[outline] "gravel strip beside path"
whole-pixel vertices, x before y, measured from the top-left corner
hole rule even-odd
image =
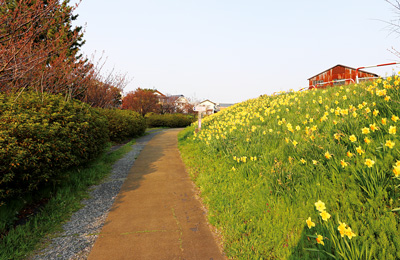
[[[64,232],[57,237],[51,240],[50,245],[35,255],[32,259],[50,260],[57,259],[87,259],[91,249],[98,236],[116,197],[119,192],[122,185],[134,162],[141,151],[144,147],[154,136],[163,131],[153,130],[147,135],[137,139],[131,151],[113,165],[112,175],[99,185],[91,187],[90,198],[81,202],[86,206],[81,209],[72,215],[70,221],[63,225]]]

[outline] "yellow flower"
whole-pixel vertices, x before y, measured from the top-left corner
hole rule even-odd
[[[319,201],[315,203],[315,206],[317,210],[321,212],[325,211],[326,207],[325,208],[325,203],[323,203],[320,199]]]
[[[350,141],[352,142],[356,142],[357,140],[357,139],[355,135],[351,135],[349,138]]]
[[[376,110],[373,111],[373,115],[376,116],[379,114],[379,110],[374,109]]]
[[[323,236],[319,235],[318,234],[316,240],[318,244],[320,244],[324,245],[323,238]]]
[[[300,161],[303,165],[304,164],[306,163],[306,160],[303,158],[301,158]]]
[[[331,155],[327,150],[324,155],[326,159],[330,159],[332,157],[332,153]]]
[[[308,228],[311,229],[311,227],[315,227],[315,223],[311,221],[311,217],[309,217],[306,221]]]
[[[351,158],[352,157],[355,155],[349,151],[346,153],[347,156]]]
[[[395,177],[399,177],[400,175],[400,165],[396,165],[392,167],[395,168],[393,170],[394,175],[395,173]]]
[[[298,143],[298,142],[294,140],[293,142],[292,140],[292,144],[296,147]]]
[[[316,165],[318,164],[318,161],[314,160],[312,160],[313,164]]]
[[[389,147],[391,149],[394,147],[395,143],[395,142],[390,141],[392,140],[387,140],[385,144],[385,146]]]
[[[345,231],[345,235],[348,236],[349,239],[353,239],[351,238],[356,236],[357,235],[353,232],[352,231],[350,227],[347,227]]]
[[[376,163],[374,161],[370,159],[366,159],[365,162],[365,166],[366,164],[369,168],[374,167],[372,166]]]
[[[397,122],[399,119],[399,117],[394,115],[392,115],[391,120],[395,122]]]
[[[344,237],[346,230],[346,224],[339,221],[338,231],[340,232],[342,238],[343,237]]]
[[[382,118],[381,121],[382,124],[385,125],[386,125],[387,121],[387,118]]]
[[[236,171],[235,167],[232,167],[232,171]]]
[[[375,123],[373,124],[371,124],[369,125],[371,130],[374,132],[379,129],[376,125]]]
[[[330,214],[325,211],[322,211],[320,214],[320,215],[324,221],[326,221],[332,216]]]
[[[340,140],[340,134],[339,133],[335,133],[334,136],[335,139]]]
[[[391,100],[390,99],[390,96],[385,96],[384,100],[387,101]]]
[[[343,160],[340,161],[342,162],[340,162],[342,167],[344,168],[348,166],[348,163]]]
[[[367,114],[371,112],[371,110],[368,106],[365,110],[365,111]]]
[[[367,137],[365,137],[364,140],[365,143],[368,144],[372,141]]]
[[[363,128],[362,129],[362,134],[368,134],[370,132],[369,128],[365,127]]]
[[[356,148],[357,153],[360,155],[366,152],[360,147],[362,146],[360,146]]]
[[[396,129],[397,131],[396,126],[390,126],[389,130],[389,134],[396,134]]]

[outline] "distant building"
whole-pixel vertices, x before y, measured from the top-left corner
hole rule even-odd
[[[235,104],[231,103],[220,103],[218,104],[217,105],[217,110],[220,111],[229,107]]]
[[[217,112],[217,104],[209,100],[205,100],[201,102],[196,106],[202,106],[206,107],[206,112],[204,112],[208,115],[215,114],[213,113]]]
[[[309,88],[324,88],[328,86],[347,85],[345,84],[355,83],[357,74],[356,72],[357,70],[353,68],[339,64],[322,72],[308,79],[309,81]],[[380,77],[376,74],[372,73],[361,70],[358,70],[358,76],[360,80],[369,80]]]

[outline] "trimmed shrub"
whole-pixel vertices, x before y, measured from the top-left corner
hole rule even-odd
[[[176,114],[165,114],[161,115],[152,113],[150,113],[146,115],[147,126],[150,127],[168,127],[175,128],[186,127],[190,125],[195,120],[194,116],[190,115]]]
[[[146,122],[144,118],[138,113],[130,110],[108,109],[98,109],[99,112],[106,117],[107,116],[110,141],[115,142],[119,142],[138,136],[143,135],[146,129]]]
[[[76,100],[66,101],[64,96],[38,93],[25,91],[17,98],[17,94],[8,94],[0,93],[0,206],[8,197],[14,197],[37,188],[39,184],[52,180],[57,180],[61,175],[62,170],[84,163],[98,156],[104,149],[108,140],[108,128],[106,118],[100,115],[98,111],[86,104]]]

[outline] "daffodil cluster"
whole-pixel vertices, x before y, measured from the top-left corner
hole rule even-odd
[[[325,203],[320,200],[319,200],[315,203],[315,207],[319,214],[323,222],[324,222],[328,221],[331,217],[331,216],[326,210],[326,208]],[[337,229],[343,239],[346,235],[349,239],[351,239],[356,236],[356,235],[348,225],[339,221],[339,225]],[[315,234],[317,243],[318,244],[324,245],[324,241],[323,243],[324,238],[323,236],[317,233]],[[309,218],[306,221],[307,227],[310,229],[316,226],[315,222],[312,221],[311,217],[307,217]],[[330,234],[331,236],[335,236],[335,234]]]

